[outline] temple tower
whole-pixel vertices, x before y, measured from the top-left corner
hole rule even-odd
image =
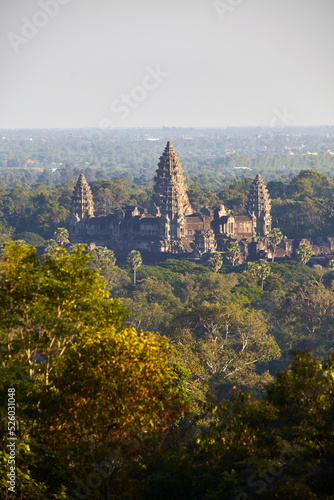
[[[153,201],[160,209],[162,217],[168,216],[170,227],[170,238],[180,238],[183,234],[183,224],[185,220],[185,216],[193,212],[186,193],[185,183],[185,179],[180,161],[173,147],[172,143],[168,141],[163,154],[160,158],[156,172],[155,180]]]
[[[72,196],[71,211],[71,216],[70,223],[82,222],[94,216],[94,208],[93,197],[89,186],[85,178],[84,174],[80,174],[77,182]]]
[[[271,203],[269,195],[266,187],[260,175],[257,174],[251,186],[249,193],[247,206],[247,210],[250,216],[253,217],[254,223],[254,228],[257,236],[265,236],[269,234],[271,230],[271,226],[272,218],[270,214],[271,208]]]

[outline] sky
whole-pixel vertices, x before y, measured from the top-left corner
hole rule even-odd
[[[334,125],[334,28],[334,0],[23,0],[0,0],[0,57],[1,63],[0,98],[0,128],[86,128],[151,127],[310,126]]]

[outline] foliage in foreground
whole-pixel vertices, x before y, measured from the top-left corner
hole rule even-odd
[[[118,300],[111,300],[105,283],[94,268],[88,267],[90,257],[79,247],[68,254],[64,249],[57,249],[40,262],[35,250],[27,245],[11,242],[5,245],[1,260],[0,299],[1,309],[0,323],[1,341],[1,397],[6,401],[8,387],[14,387],[17,395],[17,417],[21,421],[18,429],[16,498],[63,498],[64,489],[74,484],[74,476],[88,473],[110,453],[115,471],[139,455],[141,450],[157,446],[173,433],[177,423],[189,406],[188,400],[179,386],[177,373],[168,363],[170,351],[165,339],[158,339],[154,335],[123,327],[126,311]],[[6,410],[4,406],[1,413],[3,444],[1,451],[2,464],[8,461],[6,422]],[[8,498],[6,467],[1,470],[1,498]],[[108,497],[113,474],[99,485],[99,493]],[[54,480],[55,476],[62,479],[60,483]]]
[[[270,366],[269,360],[279,356],[279,344],[286,360],[289,346],[303,342],[322,352],[331,348],[334,328],[334,298],[330,288],[331,274],[317,280],[315,272],[298,262],[288,265],[270,264],[270,274],[263,280],[245,266],[236,266],[230,274],[220,274],[190,263],[167,262],[153,269],[141,266],[137,286],[126,280],[110,255],[99,252],[91,257],[79,246],[68,253],[60,247],[41,259],[28,244],[6,243],[0,261],[0,334],[1,342],[0,395],[7,401],[9,387],[15,387],[17,399],[16,498],[49,499],[81,498],[112,499],[206,500],[264,498],[332,499],[334,470],[333,413],[333,356],[322,366],[308,352],[296,351],[292,363],[273,378],[253,368],[259,363]],[[161,313],[159,331],[162,324],[176,350],[159,334],[147,333],[133,327],[121,302],[111,298],[108,286],[116,281],[132,308],[141,303],[142,313],[137,308],[137,320],[150,310]],[[5,405],[1,409],[0,492],[2,498],[12,498],[7,488],[7,415]],[[240,388],[255,387],[270,381],[263,396],[241,393]],[[109,277],[105,282],[95,269],[100,263]],[[218,398],[204,394],[208,386]]]
[[[203,405],[203,410],[209,418],[196,436],[186,442],[170,448],[166,453],[161,453],[153,458],[148,457],[144,464],[137,464],[130,469],[130,478],[138,488],[135,498],[142,500],[149,498],[153,500],[184,500],[200,499],[211,500],[232,499],[245,500],[254,498],[267,499],[333,499],[334,473],[333,413],[334,409],[332,373],[327,368],[319,365],[307,352],[295,352],[291,366],[279,374],[275,382],[269,385],[265,397],[262,401],[242,393],[235,388],[230,401],[216,406],[213,401]],[[118,498],[125,499],[130,497],[121,494]]]

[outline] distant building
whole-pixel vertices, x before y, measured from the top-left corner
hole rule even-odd
[[[195,259],[214,251],[225,252],[229,241],[238,241],[242,252],[242,259],[266,256],[269,248],[267,236],[271,230],[271,204],[269,194],[259,174],[255,178],[250,189],[247,206],[247,214],[236,216],[222,205],[215,207],[203,207],[199,212],[194,213],[187,195],[183,170],[179,159],[170,141],[169,141],[160,159],[154,180],[154,190],[151,207],[147,210],[139,206],[125,206],[117,208],[114,213],[95,218],[93,197],[89,186],[83,174],[80,175],[73,192],[70,225],[70,239],[72,243],[86,243],[93,246],[106,246],[114,251],[119,260],[126,258],[128,252],[134,249],[141,251],[146,261],[153,261],[173,256],[180,256]]]

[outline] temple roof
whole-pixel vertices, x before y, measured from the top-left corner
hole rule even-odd
[[[252,220],[252,218],[248,215],[236,215],[235,217],[234,215],[235,221],[242,222],[251,222]]]
[[[176,220],[179,216],[191,214],[192,210],[186,193],[185,180],[180,160],[175,151],[171,141],[168,141],[162,156],[160,158],[156,172],[154,190],[154,195],[153,202],[161,209],[161,213],[169,216],[171,221]]]

